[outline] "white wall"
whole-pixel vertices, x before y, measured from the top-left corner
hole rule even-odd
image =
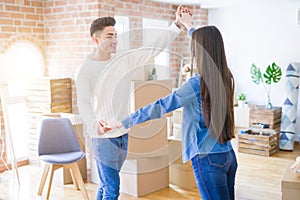
[[[263,104],[267,101],[263,86],[254,84],[251,80],[250,71],[251,64],[254,63],[261,68],[264,73],[267,66],[273,62],[282,67],[283,71],[283,79],[277,84],[272,86],[271,98],[273,105],[282,106],[285,96],[285,70],[290,62],[300,62],[300,27],[297,14],[300,4],[300,0],[267,0],[259,1],[254,0],[247,4],[244,0],[242,3],[213,9],[209,9],[209,24],[217,26],[220,30],[223,36],[228,63],[233,73],[236,83],[236,93],[243,92],[247,93],[247,99],[250,103]],[[300,119],[297,123],[298,130],[300,130]],[[298,118],[300,116],[298,108]]]
[[[290,62],[296,61],[300,62],[300,26],[297,21],[297,13],[300,6],[300,1],[292,0],[273,0],[271,1],[266,0],[262,1],[256,1],[252,4],[244,3],[209,10],[209,24],[217,26],[223,35],[228,63],[234,75],[236,83],[236,92],[246,92],[249,101],[253,103],[259,103],[263,104],[266,100],[266,96],[262,85],[256,85],[251,81],[250,70],[251,63],[254,63],[264,71],[268,65],[273,62],[282,67],[284,75],[286,68]],[[282,105],[284,97],[284,77],[277,85],[273,85],[271,94],[272,98],[273,105]]]

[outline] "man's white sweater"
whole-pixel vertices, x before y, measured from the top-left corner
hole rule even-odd
[[[153,58],[174,41],[181,31],[173,22],[170,27],[166,29],[150,29],[146,31],[152,31],[151,34],[143,34],[146,35],[151,35],[151,38],[144,38],[144,43],[143,47],[122,52],[116,54],[110,59],[106,61],[93,61],[87,58],[78,71],[75,78],[77,95],[77,102],[79,113],[85,124],[87,129],[86,131],[90,138],[114,138],[125,134],[129,131],[120,129],[111,131],[103,135],[99,135],[97,132],[97,124],[99,120],[110,121],[110,122],[119,121],[126,117],[130,114],[130,95],[131,75],[133,71],[146,64],[149,60]]]

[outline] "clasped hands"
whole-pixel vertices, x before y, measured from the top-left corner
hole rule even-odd
[[[190,23],[191,25],[191,19],[192,15],[191,10],[186,7],[181,6],[183,5],[179,5],[175,14],[176,17],[175,22],[181,26],[182,25],[184,25],[187,29]],[[102,135],[105,134],[110,131],[115,129],[119,129],[124,128],[121,122],[115,121],[109,121],[99,120],[97,123],[97,131],[98,135]]]
[[[112,130],[121,129],[123,127],[121,123],[122,122],[114,121],[107,121],[107,122],[103,120],[99,120],[97,123],[97,131],[98,135],[102,135],[107,133],[108,132]]]

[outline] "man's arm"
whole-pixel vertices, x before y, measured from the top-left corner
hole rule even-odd
[[[79,74],[76,78],[75,82],[76,84],[77,104],[79,113],[82,119],[87,127],[88,134],[95,134],[97,131],[97,120],[93,109],[92,108],[91,101],[90,99],[92,95],[91,92],[91,88],[90,83],[88,78],[81,74]]]

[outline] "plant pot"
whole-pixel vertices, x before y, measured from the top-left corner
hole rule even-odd
[[[244,108],[245,107],[244,104],[245,106],[245,101],[243,100],[238,100],[238,107],[240,108]]]
[[[152,79],[153,80],[157,80],[157,75],[151,75]]]

